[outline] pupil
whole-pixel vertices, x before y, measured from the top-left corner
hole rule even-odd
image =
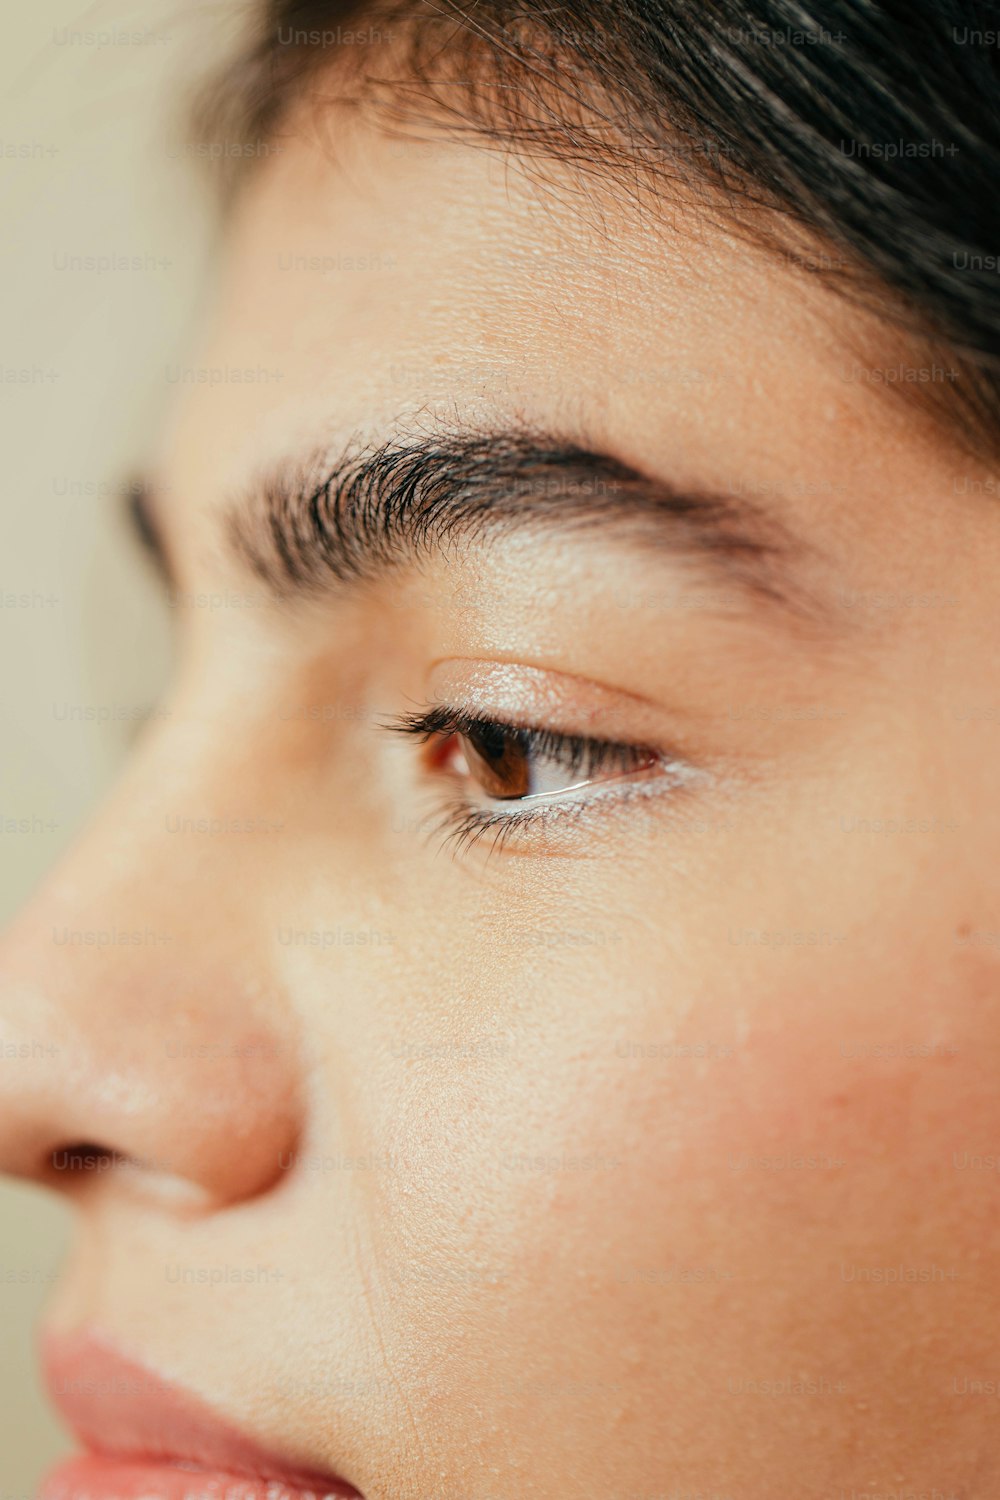
[[[504,728],[498,725],[490,725],[474,731],[473,740],[477,751],[492,763],[501,762],[509,749],[509,741],[512,737]]]

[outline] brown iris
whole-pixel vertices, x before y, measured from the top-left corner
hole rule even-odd
[[[489,797],[497,800],[518,799],[529,795],[531,790],[531,762],[524,736],[518,731],[499,725],[483,725],[472,726],[457,737],[471,774]]]

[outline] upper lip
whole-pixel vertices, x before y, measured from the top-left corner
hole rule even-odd
[[[42,1340],[42,1367],[50,1397],[81,1443],[95,1453],[118,1458],[183,1463],[231,1475],[280,1482],[291,1488],[309,1490],[326,1495],[357,1496],[359,1492],[337,1475],[302,1466],[269,1452],[218,1416],[198,1398],[126,1356],[98,1335],[87,1332],[66,1336],[49,1335]]]

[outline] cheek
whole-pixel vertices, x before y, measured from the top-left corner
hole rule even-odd
[[[622,1493],[623,1473],[651,1494],[663,1455],[641,1434],[643,1405],[661,1403],[733,1272],[732,1246],[699,1215],[703,1173],[692,1161],[730,1093],[734,1056],[712,1036],[709,1016],[689,1018],[680,1036],[660,984],[634,962],[626,967],[609,940],[581,953],[583,925],[564,923],[561,944],[519,967],[519,986],[473,1007],[457,1001],[408,1043],[398,1029],[385,1030],[396,1048],[381,1047],[365,1098],[383,1101],[373,1133],[400,1162],[400,1171],[379,1177],[371,1224],[372,1305],[381,1343],[410,1398],[415,1421],[454,1474],[474,1449],[477,1462],[509,1465],[512,1454],[531,1467],[539,1492]],[[487,1429],[470,1415],[477,1410],[491,1413]],[[626,1458],[634,1423],[636,1455]],[[538,1473],[551,1455],[552,1474]],[[563,1435],[554,1453],[551,1433]]]
[[[581,1480],[601,1474],[609,1433],[621,1440],[608,1484],[632,1461],[637,1481],[667,1453],[703,1480],[706,1443],[737,1464],[750,1443],[788,1450],[802,1417],[801,1401],[763,1405],[740,1383],[773,1381],[805,1368],[820,1387],[813,1415],[844,1437],[875,1414],[888,1423],[901,1394],[932,1421],[940,1418],[945,1366],[913,1361],[913,1348],[941,1344],[956,1367],[990,1359],[1000,1327],[983,1296],[1000,1270],[1000,1236],[992,1206],[1000,1174],[961,1165],[962,1153],[995,1159],[1000,1151],[1000,1103],[993,1083],[1000,1027],[990,1008],[993,972],[915,952],[903,927],[879,938],[885,960],[811,949],[775,951],[692,978],[660,946],[642,967],[611,955],[550,954],[525,968],[521,994],[496,1007],[504,1030],[456,1014],[450,1034],[439,1026],[432,1053],[391,1058],[372,1093],[390,1102],[377,1134],[391,1141],[403,1168],[380,1182],[372,1260],[381,1332],[425,1421],[457,1464],[467,1441],[470,1398],[495,1413],[497,1455],[513,1442],[536,1462],[554,1425],[570,1437]],[[628,1448],[630,1424],[670,1399],[660,1446]],[[480,1458],[493,1440],[479,1433]]]
[[[638,1251],[633,1242],[647,1234],[648,1214],[639,1185],[657,1156],[652,1118],[641,1119],[613,1050],[614,1033],[595,1028],[595,996],[576,988],[560,1007],[525,990],[503,1042],[475,1038],[461,1030],[434,1057],[412,1058],[382,1079],[385,1097],[393,1102],[390,1136],[404,1164],[402,1172],[383,1182],[371,1259],[380,1338],[408,1396],[414,1420],[454,1483],[470,1465],[467,1493],[478,1493],[483,1466],[529,1466],[539,1493],[589,1493],[597,1479],[612,1494],[615,1475],[589,1435],[606,1430],[610,1410],[634,1399],[642,1387],[618,1357],[623,1323],[642,1319],[642,1290],[628,1285],[627,1267],[654,1256],[654,1239]]]

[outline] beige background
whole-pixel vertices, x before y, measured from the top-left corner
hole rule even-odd
[[[31,605],[0,608],[0,819],[38,819],[43,827],[32,833],[0,832],[0,919],[6,920],[66,845],[114,776],[127,742],[127,729],[67,717],[68,708],[149,704],[163,679],[167,655],[166,620],[116,516],[112,485],[138,461],[171,392],[165,367],[181,353],[215,229],[204,173],[180,145],[179,121],[193,63],[230,44],[246,12],[246,5],[125,0],[34,0],[6,8],[0,64],[0,181],[5,247],[0,385],[6,495],[0,508],[0,594],[33,595]],[[72,1228],[68,1213],[33,1188],[0,1188],[0,1500],[29,1500],[42,1469],[67,1446],[39,1393],[31,1334]],[[170,264],[112,273],[66,269],[67,256],[108,255],[161,257]],[[133,32],[132,41],[109,45],[107,33]]]

